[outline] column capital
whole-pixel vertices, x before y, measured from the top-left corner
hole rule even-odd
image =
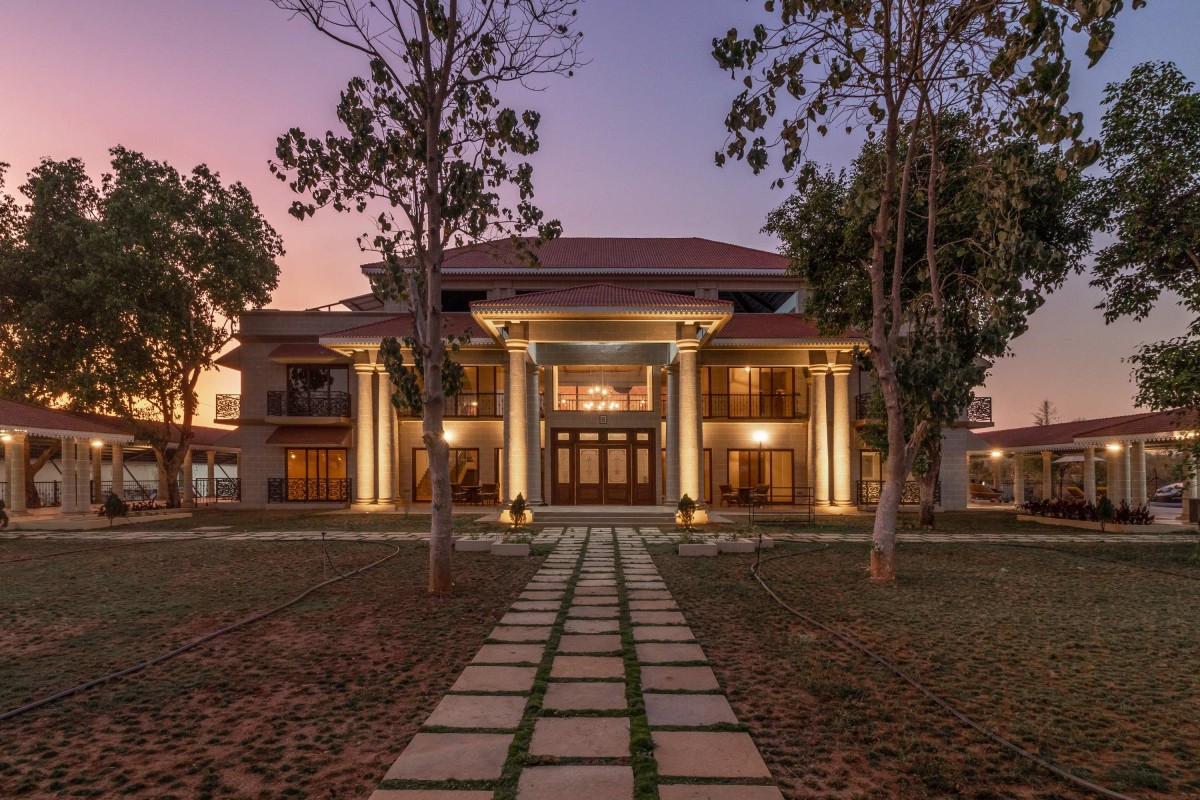
[[[683,351],[687,351],[694,352],[699,350],[699,341],[694,339],[678,339],[675,343],[678,350]]]
[[[377,367],[375,363],[365,362],[357,362],[353,364],[355,372],[361,375],[365,374],[370,375],[377,371]]]
[[[810,374],[819,375],[824,375],[831,372],[830,366],[826,364],[810,364],[808,367]]]
[[[852,365],[846,364],[833,364],[829,366],[829,370],[835,375],[841,376],[842,375],[848,375],[852,369]]]
[[[527,352],[530,344],[528,340],[524,339],[519,339],[509,338],[505,340],[505,347],[510,352]]]

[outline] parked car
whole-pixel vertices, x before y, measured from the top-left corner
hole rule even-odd
[[[1153,502],[1160,503],[1182,503],[1184,483],[1179,482],[1178,483],[1168,484],[1161,487],[1155,492]]]

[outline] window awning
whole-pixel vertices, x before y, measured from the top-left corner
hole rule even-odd
[[[267,439],[265,444],[276,446],[301,447],[346,447],[351,428],[343,426],[279,426]]]

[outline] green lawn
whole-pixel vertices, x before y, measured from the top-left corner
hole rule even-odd
[[[793,607],[862,640],[979,721],[1056,764],[1136,797],[1200,797],[1200,614],[1200,552],[1195,545],[1048,545],[1032,548],[986,545],[902,544],[897,585],[879,586],[866,581],[866,544],[780,546],[775,553],[790,556],[765,563],[762,574]],[[718,672],[741,719],[749,724],[786,796],[822,798],[1082,798],[1091,796],[1019,760],[958,722],[886,670],[775,605],[748,574],[752,558],[681,559],[658,547],[657,563]]]
[[[136,519],[129,526],[129,530],[148,531],[183,531],[212,526],[228,526],[229,530],[239,532],[274,531],[353,531],[422,532],[430,529],[429,514],[365,513],[343,511],[301,510],[275,510],[201,509],[195,510],[190,518],[155,521],[150,517]],[[454,520],[456,530],[468,531],[476,527],[475,520],[489,512],[472,510],[473,512],[456,514]]]
[[[427,545],[405,542],[398,556],[375,569],[325,588],[293,608],[139,674],[97,688],[0,725],[0,798],[115,797],[148,800],[223,798],[365,798],[537,568],[541,559],[496,559],[467,553],[454,557],[458,588],[452,596],[434,599],[425,592]],[[155,542],[0,566],[0,706],[3,710],[147,657],[290,598],[331,573],[318,542]],[[330,542],[330,558],[341,572],[371,562],[392,550],[388,543]],[[79,542],[0,541],[0,562],[78,547]]]

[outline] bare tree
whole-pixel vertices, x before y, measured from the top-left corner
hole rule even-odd
[[[1050,399],[1043,399],[1033,414],[1034,421],[1036,426],[1048,426],[1057,423],[1060,418],[1060,414],[1055,404]]]
[[[475,244],[486,238],[507,235],[532,259],[537,243],[561,233],[558,221],[546,221],[532,202],[532,166],[513,162],[513,156],[529,156],[538,149],[539,113],[503,107],[496,93],[507,83],[536,89],[539,76],[570,75],[579,64],[580,33],[574,30],[578,0],[273,0],[276,6],[306,21],[333,41],[363,54],[369,61],[369,76],[351,80],[336,110],[346,132],[310,138],[297,128],[280,137],[274,169],[296,192],[311,195],[311,203],[293,203],[292,214],[303,219],[326,205],[341,211],[370,212],[377,231],[359,239],[362,248],[380,253],[387,272],[375,290],[408,306],[414,333],[406,339],[417,373],[398,363],[400,348],[391,342],[389,373],[406,377],[392,403],[420,410],[432,484],[432,520],[429,589],[438,593],[451,590],[451,499],[448,444],[442,432],[446,395],[462,377],[449,355],[456,339],[444,330],[441,295],[442,264],[447,247]],[[517,236],[536,233],[532,248]]]

